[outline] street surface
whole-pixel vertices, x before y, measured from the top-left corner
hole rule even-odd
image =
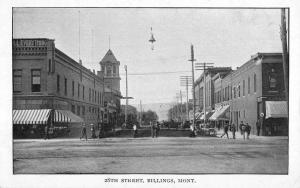
[[[141,138],[108,138],[84,141],[77,139],[61,139],[41,140],[37,139],[25,140],[14,140],[14,174],[33,173],[121,173],[178,173],[182,174],[189,173],[260,173],[287,174],[288,170],[288,141],[287,137],[255,137],[249,140],[244,140],[240,138],[235,140],[215,137],[199,137],[195,138],[183,137],[162,137],[156,138],[145,137]]]

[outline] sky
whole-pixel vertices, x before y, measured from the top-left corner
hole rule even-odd
[[[75,60],[81,58],[84,66],[90,69],[100,70],[99,63],[109,48],[113,51],[116,57],[120,62],[121,92],[125,97],[125,74],[124,65],[128,66],[128,95],[134,98],[128,104],[138,104],[141,100],[143,104],[150,103],[167,103],[176,101],[176,93],[182,90],[185,97],[185,87],[180,87],[180,76],[191,76],[190,45],[194,45],[196,63],[211,62],[217,67],[228,66],[234,69],[249,60],[251,56],[259,52],[281,52],[280,29],[280,9],[211,9],[189,8],[13,8],[13,38],[46,38],[55,39],[56,47]],[[154,50],[151,50],[150,35],[151,26],[155,37]],[[195,71],[195,79],[200,76],[201,71]]]

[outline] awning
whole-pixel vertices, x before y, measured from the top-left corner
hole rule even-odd
[[[206,120],[212,115],[214,111],[206,111],[206,117],[205,115]],[[201,115],[196,119],[199,120],[204,120],[204,112],[201,112]]]
[[[195,115],[195,119],[199,119],[200,117],[203,113],[201,112],[196,112]]]
[[[216,121],[217,120],[228,120],[230,119],[226,116],[226,112],[228,112],[228,110],[230,106],[231,105],[227,105],[220,107],[216,109],[214,113],[209,119],[210,120]]]
[[[69,123],[67,122],[74,123],[81,123],[85,121],[80,117],[76,115],[70,111],[66,110],[55,110],[54,117],[54,122],[58,122]]]
[[[287,106],[287,102],[285,101],[266,101],[266,119],[271,118],[286,118],[288,117]]]
[[[50,109],[32,109],[30,110],[13,110],[13,124],[46,124],[48,120],[50,113]]]

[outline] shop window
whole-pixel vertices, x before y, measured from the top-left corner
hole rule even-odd
[[[74,114],[75,112],[75,105],[72,105],[71,108],[71,110]]]
[[[85,106],[82,106],[82,115],[85,115]]]
[[[31,70],[31,79],[32,85],[31,90],[32,88],[32,92],[40,92],[41,90],[41,81],[40,83],[41,75],[41,70]]]
[[[13,92],[21,92],[22,86],[22,70],[13,70]]]
[[[80,106],[77,106],[77,115],[81,116],[80,115]]]

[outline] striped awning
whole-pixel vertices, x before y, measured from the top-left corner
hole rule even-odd
[[[227,112],[230,106],[231,105],[224,105],[226,106],[222,106],[215,110],[217,111],[213,112],[215,113],[208,119],[216,121],[217,120],[229,120],[229,118],[227,118],[225,113]]]
[[[266,101],[266,119],[271,118],[284,118],[288,117],[287,106],[287,102],[285,101]]]
[[[50,113],[50,109],[32,109],[30,110],[13,110],[13,124],[46,124],[48,120]]]
[[[55,110],[54,117],[54,122],[69,123],[81,123],[85,121],[80,117],[76,115],[70,111],[66,110]]]

